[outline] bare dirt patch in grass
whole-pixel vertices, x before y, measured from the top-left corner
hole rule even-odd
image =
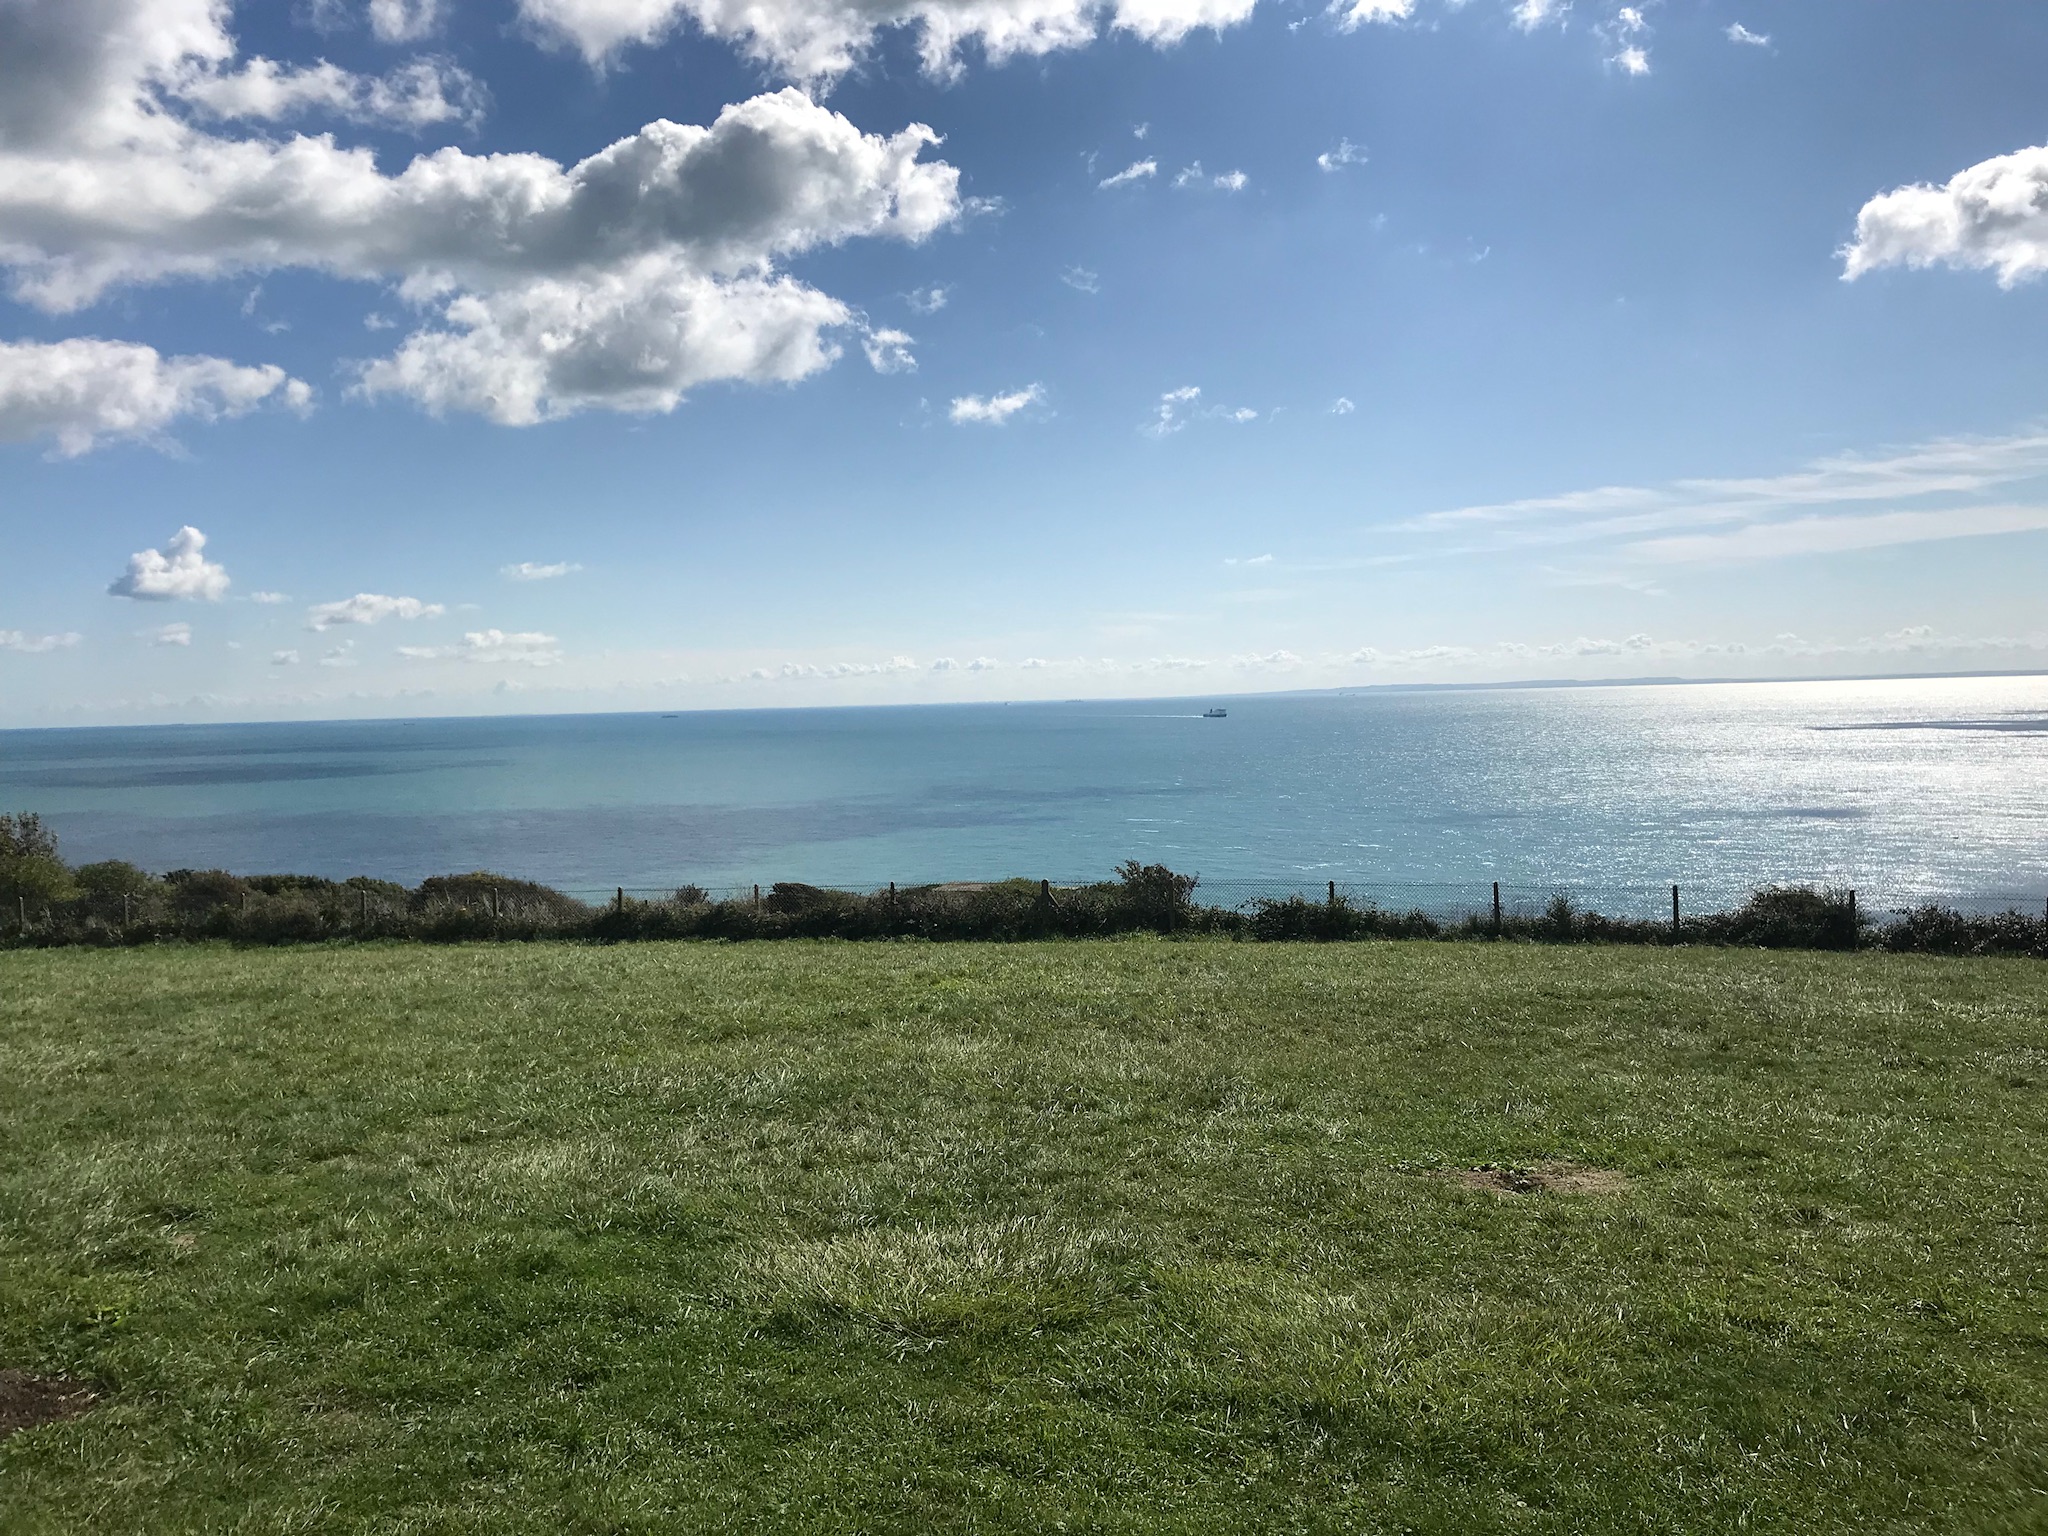
[[[0,1369],[0,1440],[18,1431],[82,1415],[96,1404],[97,1396],[90,1388],[80,1383],[57,1378],[37,1376],[10,1369]]]
[[[1480,1166],[1476,1168],[1447,1170],[1441,1176],[1466,1187],[1508,1197],[1548,1194],[1607,1196],[1619,1195],[1629,1189],[1629,1179],[1619,1171],[1586,1166],[1566,1161],[1551,1161],[1527,1167]]]

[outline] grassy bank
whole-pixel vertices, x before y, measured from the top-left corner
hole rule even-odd
[[[1141,941],[998,945],[351,946],[22,952],[0,957],[0,1366],[93,1382],[96,1410],[0,1440],[0,1529],[10,1531],[865,1531],[2022,1532],[2048,1525],[2048,1135],[2048,969],[2028,961],[1508,945],[1262,945]],[[1537,1181],[1456,1171],[1572,1163],[1589,1193],[1504,1193]]]

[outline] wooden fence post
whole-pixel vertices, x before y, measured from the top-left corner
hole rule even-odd
[[[1853,887],[1848,892],[1849,939],[1849,948],[1853,950],[1857,947],[1857,893]]]
[[[624,893],[623,888],[617,888],[615,896],[615,911],[622,913],[624,902]]]
[[[753,900],[756,908],[760,907],[761,901],[760,885],[757,883],[753,885]]]
[[[1502,931],[1502,911],[1499,881],[1494,881],[1492,887],[1492,916],[1494,936],[1499,937]]]
[[[1680,942],[1681,928],[1680,903],[1679,887],[1675,884],[1671,887],[1672,915],[1672,937],[1674,944]]]

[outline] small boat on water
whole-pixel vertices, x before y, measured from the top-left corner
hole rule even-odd
[[[1203,712],[1202,719],[1220,719],[1227,718],[1228,711],[1221,707],[1211,707]]]

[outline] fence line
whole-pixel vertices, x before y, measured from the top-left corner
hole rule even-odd
[[[1200,879],[1192,895],[1195,905],[1240,912],[1251,912],[1263,903],[1296,900],[1341,902],[1353,908],[1403,914],[1419,913],[1443,924],[1479,919],[1514,921],[1540,918],[1561,900],[1574,911],[1640,922],[1669,921],[1737,908],[1755,891],[1777,885],[1811,885],[1844,893],[1864,915],[1876,921],[1931,905],[1982,918],[2015,912],[2048,920],[2048,892],[1935,893],[1828,882],[1769,882],[1741,886],[1724,881],[1650,885],[1383,880],[1367,876],[1329,877],[1297,876],[1260,879]],[[674,902],[681,892],[703,893],[693,899],[721,902],[770,901],[777,881],[704,887],[686,882],[656,886],[557,886],[560,893],[594,907],[625,901]],[[841,894],[874,897],[897,891],[967,896],[1007,882],[995,881],[797,882]],[[1048,878],[1042,882],[1054,893],[1113,883],[1114,878]]]

